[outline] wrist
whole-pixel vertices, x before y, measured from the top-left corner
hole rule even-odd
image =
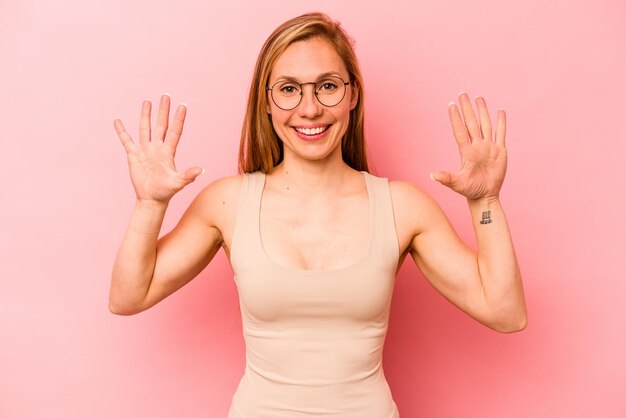
[[[149,199],[143,199],[137,198],[136,201],[135,206],[140,209],[157,210],[161,210],[166,209],[169,203],[169,200],[165,201],[160,201]]]
[[[470,206],[483,207],[489,207],[492,205],[496,205],[500,203],[500,199],[499,195],[496,195],[492,196],[487,196],[475,199],[473,199],[467,198],[468,203]]]
[[[467,199],[469,208],[473,218],[481,224],[488,224],[492,223],[494,219],[493,216],[497,213],[501,213],[501,208],[500,201],[498,196],[494,196],[490,197],[486,197],[478,199]],[[495,209],[496,213],[491,214]]]

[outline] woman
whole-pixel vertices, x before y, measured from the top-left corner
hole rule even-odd
[[[245,174],[219,179],[201,191],[172,231],[157,240],[167,205],[172,196],[204,171],[196,167],[178,173],[172,159],[183,129],[186,107],[178,106],[171,127],[168,123],[170,97],[162,96],[155,132],[150,129],[151,102],[143,102],[138,145],[134,144],[118,119],[114,126],[127,152],[131,178],[138,199],[114,266],[110,296],[110,310],[126,316],[149,308],[197,276],[223,246],[236,275],[247,351],[246,370],[232,401],[229,417],[261,417],[324,416],[385,418],[399,416],[382,369],[382,353],[395,274],[408,253],[432,285],[453,304],[488,327],[501,332],[519,331],[526,326],[526,310],[520,274],[499,195],[506,168],[505,113],[499,110],[494,138],[484,99],[477,98],[478,120],[466,93],[459,96],[462,115],[454,102],[448,106],[452,127],[460,149],[462,164],[459,174],[439,172],[430,176],[468,198],[479,250],[475,252],[460,240],[440,208],[425,192],[408,182],[391,181],[369,174],[363,132],[363,87],[360,71],[349,39],[341,27],[323,14],[313,13],[294,18],[276,29],[263,46],[254,73],[240,147],[240,171]]]

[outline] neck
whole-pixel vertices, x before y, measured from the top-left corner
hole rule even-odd
[[[272,170],[271,176],[274,177],[281,188],[288,188],[294,192],[301,192],[309,194],[333,194],[340,190],[349,178],[355,174],[355,171],[342,160],[340,152],[328,159],[313,161],[294,158],[290,155],[286,155],[284,160]]]

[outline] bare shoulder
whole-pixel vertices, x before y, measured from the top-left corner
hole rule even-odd
[[[426,230],[431,226],[441,221],[446,222],[445,216],[439,205],[436,202],[425,190],[413,183],[408,181],[389,181],[390,191],[397,231],[401,244],[405,249],[413,238]]]
[[[190,214],[198,217],[204,221],[210,226],[218,228],[222,232],[236,214],[236,212],[243,175],[234,175],[220,178],[215,180],[201,190],[189,208]]]
[[[401,213],[410,212],[412,213],[419,212],[424,215],[424,211],[430,211],[435,210],[439,207],[432,197],[424,190],[412,182],[406,181],[389,181],[390,191],[394,209]]]
[[[216,179],[204,188],[198,195],[198,199],[206,200],[207,202],[212,202],[221,198],[229,200],[238,197],[239,191],[242,183],[243,175],[234,175],[232,176],[228,176]]]

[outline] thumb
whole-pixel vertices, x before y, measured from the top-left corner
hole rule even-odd
[[[187,169],[181,177],[182,182],[186,185],[192,182],[199,176],[205,172],[206,171],[202,168],[198,167],[194,167]]]
[[[440,172],[431,172],[430,174],[430,178],[442,184],[443,185],[451,188],[454,183],[456,182],[457,176],[451,173],[447,172],[443,172],[439,171]]]

